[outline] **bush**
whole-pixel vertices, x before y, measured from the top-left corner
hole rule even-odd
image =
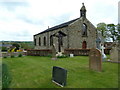
[[[5,51],[6,52],[7,51],[7,47],[2,47],[2,50],[0,51]]]
[[[12,80],[11,76],[8,70],[8,68],[6,64],[2,64],[2,88],[8,88]]]
[[[61,56],[57,56],[57,58],[67,58],[69,56],[63,55]]]
[[[12,55],[11,54],[11,58],[14,58],[16,56]]]
[[[5,58],[7,58],[7,56],[2,57]]]
[[[50,54],[48,55],[46,56],[48,57],[52,57],[52,55]]]
[[[19,54],[18,57],[22,57],[22,54]]]

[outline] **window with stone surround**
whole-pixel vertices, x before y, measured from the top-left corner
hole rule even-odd
[[[44,37],[43,40],[44,46],[46,46],[46,37]]]
[[[85,37],[87,36],[87,25],[84,23],[83,22],[82,29],[82,36]]]
[[[39,37],[39,46],[41,46],[41,37]]]
[[[50,39],[50,46],[54,45],[53,44],[53,36],[51,34]]]

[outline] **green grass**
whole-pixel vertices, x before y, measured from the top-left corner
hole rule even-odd
[[[12,88],[62,88],[51,82],[52,72],[52,67],[54,66],[58,66],[67,69],[67,86],[63,87],[66,88],[118,88],[118,65],[117,63],[103,62],[102,65],[102,72],[100,72],[89,70],[89,58],[86,56],[78,56],[71,58],[61,58],[57,60],[51,60],[51,58],[49,57],[31,56],[26,56],[22,57],[8,58],[3,58],[3,62],[7,64],[9,68],[9,71],[12,77],[12,82],[9,87]]]

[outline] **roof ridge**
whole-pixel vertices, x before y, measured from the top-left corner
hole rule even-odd
[[[70,24],[75,21],[79,19],[80,18],[76,18],[76,19],[71,20],[58,25],[54,26],[43,31],[39,33],[34,35],[34,36],[47,32],[51,31],[64,27],[68,26]]]

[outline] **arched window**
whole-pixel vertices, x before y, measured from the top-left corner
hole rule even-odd
[[[50,39],[50,46],[54,45],[53,44],[53,36],[51,34]]]
[[[46,37],[43,38],[44,46],[46,46]]]
[[[82,36],[87,36],[87,25],[83,23],[82,28]]]
[[[39,36],[39,46],[41,46],[41,38]]]

